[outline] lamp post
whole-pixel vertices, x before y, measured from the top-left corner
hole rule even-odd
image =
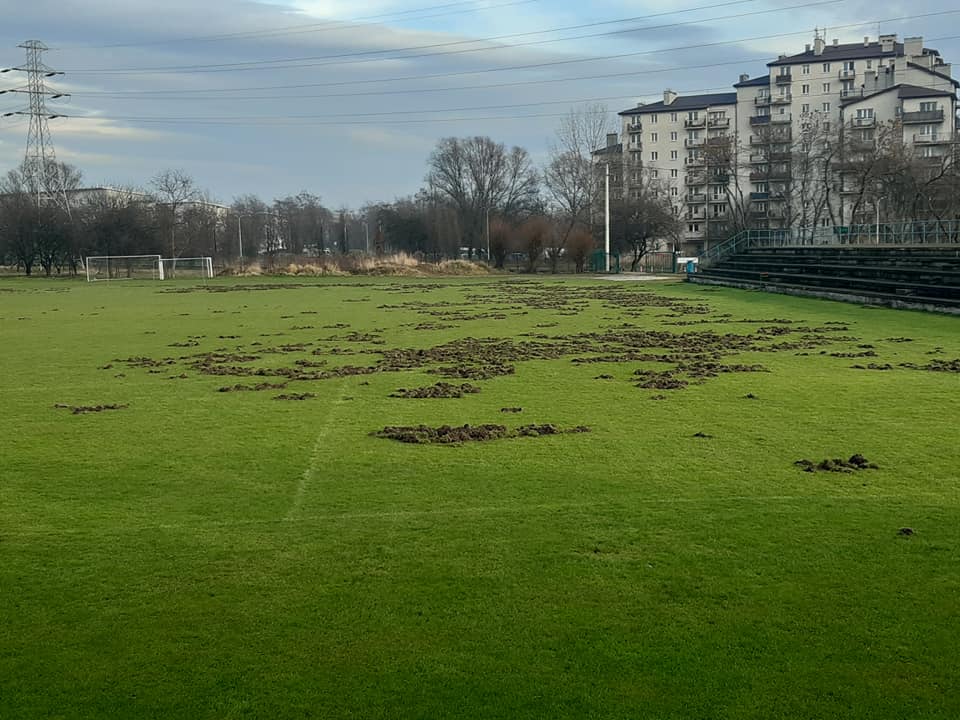
[[[885,201],[886,197],[884,197],[875,199],[876,225],[876,244],[880,245],[879,244],[880,234],[880,202]]]
[[[490,235],[490,210],[489,205],[486,209],[486,260],[489,265],[491,258]]]

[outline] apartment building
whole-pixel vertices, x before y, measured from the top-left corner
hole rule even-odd
[[[956,90],[960,86],[937,50],[925,47],[920,36],[898,41],[896,35],[881,35],[875,42],[865,37],[862,43],[828,43],[818,34],[802,53],[781,56],[768,64],[766,72],[756,77],[741,75],[732,93],[683,97],[666,90],[663,101],[621,111],[625,193],[646,173],[664,180],[687,220],[683,252],[700,252],[710,243],[723,239],[734,214],[740,227],[779,228],[813,220],[822,225],[846,216],[843,193],[823,193],[830,212],[807,213],[813,192],[809,183],[797,183],[797,149],[817,142],[811,130],[827,135],[848,134],[866,150],[880,124],[891,124],[902,130],[904,142],[932,164],[949,156],[956,137]],[[734,149],[729,153],[713,151],[728,144]],[[857,145],[844,141],[843,148]]]
[[[626,196],[636,195],[644,185],[667,194],[684,223],[682,241],[683,249],[701,249],[705,239],[727,237],[729,172],[724,168],[716,168],[711,160],[716,150],[730,143],[737,124],[737,93],[726,93],[683,96],[667,89],[661,101],[620,112],[624,139],[623,184]]]

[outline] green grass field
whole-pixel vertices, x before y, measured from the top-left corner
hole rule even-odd
[[[673,283],[483,279],[380,279],[214,281],[207,286],[11,280],[0,282],[0,718],[817,718],[960,718],[960,431],[960,375],[947,369],[960,355],[960,319]],[[370,436],[386,426],[464,424],[589,426],[590,432],[445,445],[408,444]],[[847,458],[860,452],[880,469],[807,473],[793,465],[799,459]],[[459,398],[406,399],[390,394],[441,382],[480,388]],[[218,388],[268,382],[286,388],[218,393]],[[126,408],[75,414],[69,408],[107,404]]]

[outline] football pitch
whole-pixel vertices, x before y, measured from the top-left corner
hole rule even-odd
[[[960,318],[665,282],[494,278],[354,278],[105,283],[10,279],[0,283],[0,718],[803,718],[960,718]]]

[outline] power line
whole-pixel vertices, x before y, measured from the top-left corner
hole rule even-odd
[[[463,40],[396,48],[303,57],[215,64],[195,64],[176,66],[164,66],[148,68],[84,69],[74,70],[71,74],[141,74],[175,72],[180,71],[213,72],[255,69],[260,66],[300,63],[321,60],[348,58],[435,49],[524,37],[632,22],[660,17],[757,2],[759,0],[732,0],[728,2],[716,3],[679,10],[523,32]],[[633,28],[531,42],[420,55],[402,55],[386,58],[379,57],[366,59],[358,62],[378,62],[395,59],[410,59],[506,49],[542,44],[667,28],[727,19],[740,18],[755,13],[746,13],[737,15],[700,19],[688,22]],[[357,64],[332,62],[312,64],[305,67],[341,64]],[[760,14],[783,11],[783,8],[756,12]]]
[[[391,13],[354,18],[342,21],[330,21],[301,25],[289,26],[273,29],[177,38],[133,43],[120,43],[101,45],[73,46],[82,49],[105,49],[141,47],[192,42],[207,42],[225,40],[270,37],[294,34],[315,33],[346,30],[361,27],[369,27],[371,21],[395,20],[404,21],[405,16],[428,11],[474,4],[477,0],[466,0],[441,5],[429,6]],[[514,0],[501,4],[433,14],[409,18],[411,20],[431,19],[435,18],[534,3],[542,0]]]
[[[405,82],[533,69],[642,56],[710,48],[749,42],[804,35],[808,30],[777,33],[738,39],[616,54],[586,58],[549,61],[531,64],[400,77],[264,86],[240,88],[216,88],[192,90],[111,91],[92,91],[83,94],[89,96],[113,97],[132,96],[165,95],[177,93],[204,94],[267,90],[287,90],[367,84]],[[960,10],[956,9],[846,24],[834,27],[836,29],[847,29],[897,21],[958,14]],[[395,90],[366,93],[329,94],[323,97],[349,97],[367,94],[382,95],[409,92],[434,92],[451,90],[447,88],[437,89],[426,88],[407,91]],[[452,89],[473,89],[564,81],[547,78],[533,81],[473,86]],[[596,79],[637,74],[620,72],[611,74],[588,76],[568,79]],[[811,3],[780,8],[786,10],[809,7]],[[818,4],[834,3],[838,0],[826,0]],[[712,63],[703,67],[717,66],[724,63]]]

